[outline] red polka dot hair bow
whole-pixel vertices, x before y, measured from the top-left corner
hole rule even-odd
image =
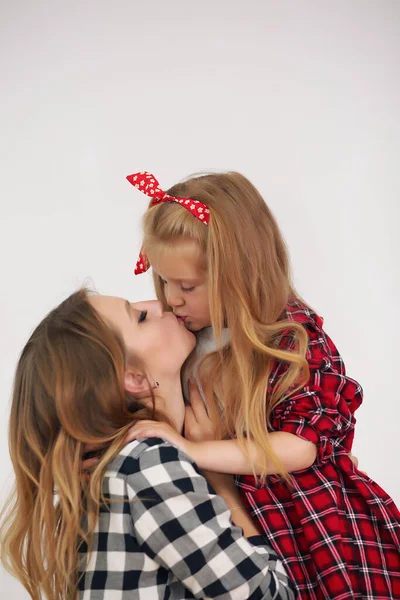
[[[167,194],[161,189],[158,181],[153,175],[144,171],[130,175],[125,178],[134,186],[143,193],[152,198],[151,206],[168,201],[180,204],[199,220],[207,226],[210,218],[210,210],[206,205],[199,201],[188,198],[178,198]],[[145,272],[149,269],[150,264],[146,256],[141,251],[134,272],[136,274],[140,274]]]

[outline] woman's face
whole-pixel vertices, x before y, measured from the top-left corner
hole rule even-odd
[[[195,346],[196,340],[194,335],[186,329],[184,323],[179,321],[172,312],[163,312],[160,301],[148,301],[137,303],[132,303],[122,298],[106,296],[91,296],[90,301],[95,310],[121,334],[129,354],[136,356],[142,361],[149,377],[161,382],[165,378],[169,378],[179,374],[182,365]]]

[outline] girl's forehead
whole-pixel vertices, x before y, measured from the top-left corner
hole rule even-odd
[[[156,256],[150,257],[150,261],[154,269],[162,278],[179,280],[190,279],[197,279],[204,276],[204,258],[197,242],[193,241],[186,241],[184,242],[176,242],[163,248],[163,252],[158,252]]]

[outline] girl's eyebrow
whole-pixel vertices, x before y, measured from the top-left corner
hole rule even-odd
[[[170,281],[182,283],[180,282],[199,282],[201,278],[197,277],[194,278],[190,277],[182,277],[180,278],[170,278]],[[164,280],[165,278],[159,274],[159,277]]]

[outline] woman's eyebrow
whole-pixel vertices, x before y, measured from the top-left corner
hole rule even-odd
[[[131,321],[132,318],[132,314],[130,302],[127,300],[125,300],[125,306],[128,316]]]

